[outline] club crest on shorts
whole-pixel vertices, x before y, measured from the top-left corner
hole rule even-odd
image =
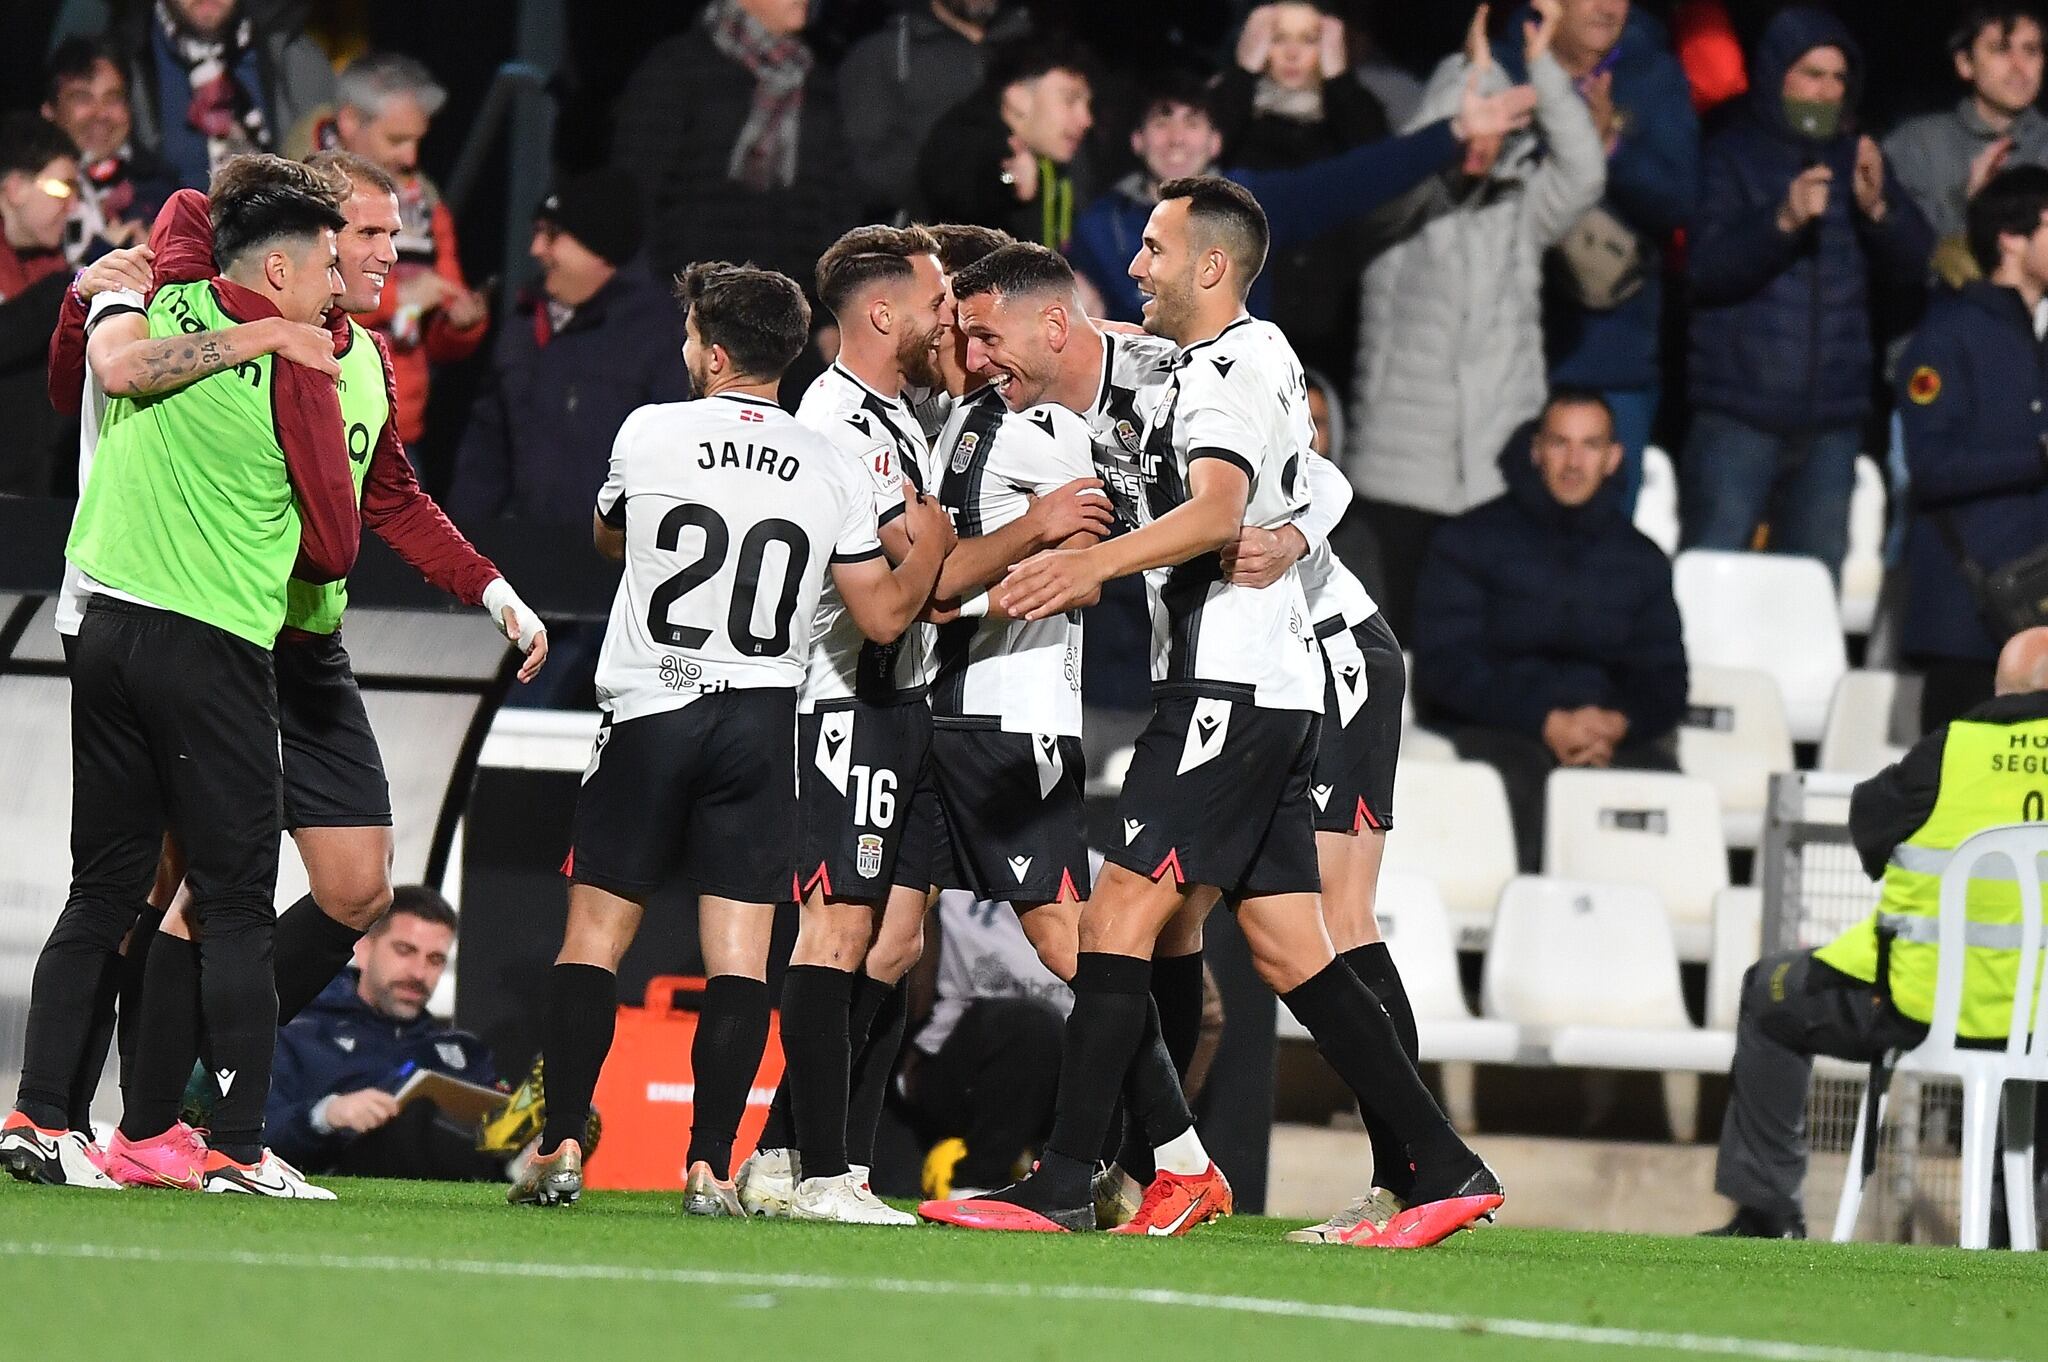
[[[1197,699],[1188,728],[1176,774],[1183,774],[1204,764],[1218,756],[1223,750],[1228,730],[1232,707],[1229,701],[1212,698]]]
[[[970,430],[962,433],[956,442],[949,466],[953,473],[964,473],[972,462],[981,437],[979,432]]]
[[[862,878],[872,879],[878,877],[881,869],[884,840],[879,834],[866,833],[858,836],[856,843],[856,871]]]

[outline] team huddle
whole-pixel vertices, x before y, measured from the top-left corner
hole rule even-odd
[[[567,928],[543,1007],[545,1127],[513,1168],[512,1202],[556,1206],[578,1199],[592,1095],[612,1039],[619,967],[651,893],[674,878],[697,889],[705,971],[684,1210],[852,1223],[1177,1235],[1231,1210],[1230,1186],[1201,1143],[1182,1086],[1201,1027],[1203,918],[1227,899],[1263,976],[1357,1097],[1375,1153],[1373,1187],[1293,1241],[1425,1247],[1496,1211],[1504,1193],[1417,1078],[1414,1018],[1371,911],[1397,756],[1404,673],[1397,640],[1327,542],[1351,491],[1315,448],[1304,373],[1283,335],[1243,305],[1270,245],[1264,210],[1241,186],[1206,176],[1164,184],[1130,271],[1145,298],[1143,334],[1091,322],[1061,255],[981,227],[860,227],[820,257],[815,291],[838,325],[840,355],[788,415],[775,392],[811,336],[810,306],[794,280],[746,265],[696,264],[679,279],[694,400],[641,408],[619,430],[592,524],[598,550],[625,563],[596,672],[602,722],[574,815]],[[541,623],[417,488],[391,426],[389,358],[347,315],[373,308],[391,258],[390,186],[352,157],[311,168],[256,156],[159,221],[153,263],[127,253],[81,278],[52,349],[52,392],[88,402],[67,592],[76,786],[73,893],[38,964],[19,1101],[0,1131],[0,1163],[32,1181],[326,1198],[260,1140],[275,1027],[318,992],[389,903],[389,789],[338,633],[356,541],[370,527],[434,583],[487,610],[536,671],[547,655]],[[853,1100],[854,1077],[892,1058],[926,913],[943,888],[1011,904],[1043,964],[1072,987],[1054,1128],[1028,1177],[900,1211],[878,1200],[850,1153],[872,1146],[874,1110]],[[1083,807],[1081,610],[1133,574],[1145,583],[1154,707],[1129,764],[1101,874],[1092,878]],[[786,1074],[755,1153],[733,1174],[733,1147],[769,1033],[768,969],[774,906],[794,899],[801,925],[779,1003]],[[107,1149],[91,1143],[88,1108],[119,1004],[124,1115]],[[315,891],[269,924],[280,826],[295,836]],[[180,1097],[203,1054],[209,1132],[185,1121]]]
[[[810,332],[802,290],[783,275],[716,262],[685,272],[686,359],[698,399],[639,411],[621,429],[593,524],[599,550],[626,562],[597,673],[603,722],[575,814],[569,922],[544,1013],[548,1125],[510,1200],[557,1206],[581,1193],[582,1122],[612,1035],[617,969],[652,890],[674,876],[699,888],[707,986],[693,1057],[696,1092],[683,1208],[695,1214],[914,1225],[876,1197],[849,1156],[849,1084],[920,944],[922,918],[941,888],[1010,903],[1044,964],[1073,987],[1054,1128],[1029,1177],[920,1206],[922,1219],[974,1229],[1179,1234],[1232,1209],[1229,1185],[1202,1145],[1180,1085],[1199,1029],[1201,921],[1221,899],[1233,905],[1260,971],[1356,1094],[1375,1144],[1375,1187],[1296,1240],[1410,1248],[1433,1243],[1499,1208],[1501,1184],[1453,1130],[1415,1073],[1413,1023],[1371,919],[1371,889],[1389,809],[1403,679],[1398,644],[1326,541],[1350,494],[1340,473],[1314,452],[1305,378],[1284,336],[1243,309],[1269,244],[1263,210],[1240,186],[1203,177],[1165,184],[1131,271],[1145,296],[1146,335],[1105,332],[1084,315],[1064,258],[981,227],[857,228],[820,258],[816,290],[839,327],[841,354],[789,417],[772,397]],[[1150,617],[1154,715],[1134,748],[1102,874],[1090,883],[1082,794],[1079,613],[1111,579],[1142,573]],[[786,1076],[758,1149],[729,1180],[733,1143],[765,1042],[771,905],[795,898],[802,916],[781,1002]]]

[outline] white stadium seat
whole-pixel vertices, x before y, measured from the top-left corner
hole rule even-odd
[[[1547,1034],[1550,1058],[1558,1065],[1662,1071],[1725,1071],[1732,1053],[1732,1037],[1694,1028],[1685,1011],[1670,929],[1656,893],[1641,887],[1519,876],[1503,892],[1481,986],[1484,1013]]]
[[[1840,616],[1845,633],[1855,635],[1870,634],[1885,573],[1883,558],[1887,502],[1884,476],[1877,463],[1867,455],[1859,455],[1855,464],[1855,481],[1848,512],[1848,542],[1841,575]]]
[[[1429,1061],[1511,1062],[1517,1055],[1519,1032],[1511,1023],[1474,1017],[1464,998],[1450,919],[1437,889],[1427,878],[1411,874],[1382,874],[1377,890],[1376,915],[1384,937],[1395,960],[1417,1022],[1422,1059]]]
[[[1644,449],[1642,479],[1633,515],[1634,527],[1653,541],[1669,556],[1676,552],[1680,536],[1677,478],[1672,460],[1662,448],[1651,444]]]
[[[1777,683],[1769,674],[1753,670],[1693,665],[1690,674],[1687,716],[1678,731],[1680,766],[1684,773],[1711,781],[1719,795],[1725,838],[1731,847],[1755,849],[1760,843],[1771,773],[1794,770],[1794,752]]]
[[[1712,785],[1701,779],[1670,773],[1564,768],[1550,775],[1546,796],[1545,875],[1562,879],[1637,886],[1654,891],[1668,916],[1668,926],[1686,960],[1705,960],[1709,951],[1712,895],[1728,883],[1727,859],[1718,801]]]
[[[1895,672],[1858,670],[1844,673],[1833,696],[1819,747],[1817,769],[1865,777],[1902,758],[1907,748],[1893,738],[1917,727],[1917,713],[1902,715],[1901,677]]]
[[[1383,873],[1413,873],[1430,881],[1441,896],[1461,948],[1483,947],[1501,888],[1516,872],[1515,844],[1504,786],[1493,767],[1480,762],[1401,760],[1396,775],[1394,825],[1388,833]]]
[[[1733,1032],[1738,1016],[1744,971],[1760,958],[1763,908],[1762,889],[1733,885],[1716,893],[1713,905],[1713,936],[1707,971],[1706,1024],[1709,1029]]]
[[[1458,758],[1455,747],[1449,738],[1434,730],[1423,727],[1411,721],[1403,726],[1399,756],[1401,761],[1456,762]]]
[[[1682,619],[1685,646],[1690,664],[1761,669],[1776,677],[1784,699],[1789,728],[1795,742],[1819,741],[1835,686],[1848,667],[1836,591],[1826,569],[1815,560],[1784,555],[1687,550],[1674,563],[1674,588]]]

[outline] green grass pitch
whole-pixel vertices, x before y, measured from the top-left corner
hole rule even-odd
[[[0,1178],[0,1357],[145,1358],[155,1362],[319,1362],[323,1359],[684,1359],[999,1359],[1132,1358],[1276,1362],[1280,1359],[1627,1359],[1723,1356],[1798,1362],[1875,1362],[1881,1358],[2048,1359],[2048,1260],[2037,1254],[1652,1238],[1488,1228],[1412,1254],[1283,1244],[1284,1222],[1236,1217],[1172,1242],[685,1220],[671,1195],[593,1193],[574,1208],[548,1212],[505,1206],[500,1188],[335,1179],[333,1205],[135,1191],[117,1194],[31,1187]]]

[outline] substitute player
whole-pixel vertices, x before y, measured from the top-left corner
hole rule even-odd
[[[790,895],[797,866],[797,695],[828,575],[846,614],[868,639],[896,640],[925,607],[952,534],[941,508],[906,486],[894,521],[908,545],[893,571],[879,544],[872,478],[828,441],[783,413],[773,400],[782,374],[809,338],[809,310],[796,283],[777,273],[719,263],[692,265],[680,282],[687,310],[685,358],[698,400],[641,408],[621,426],[593,529],[600,550],[627,562],[598,665],[598,688],[605,716],[579,798],[569,868],[573,880],[564,945],[551,976],[543,1043],[548,1118],[535,1160],[509,1194],[511,1202],[555,1206],[580,1194],[583,1120],[610,1042],[617,1006],[616,971],[653,889],[677,874],[700,888],[700,931],[709,982],[692,1058],[697,1088],[684,1208],[695,1213],[739,1213],[721,1176],[767,1037],[766,969],[774,904]]]
[[[1244,314],[1243,297],[1264,261],[1268,238],[1263,212],[1243,188],[1208,176],[1165,184],[1131,272],[1147,295],[1146,328],[1180,346],[1169,381],[1137,442],[1104,469],[1120,511],[1137,517],[1142,528],[1087,551],[1041,554],[1010,575],[997,594],[1012,613],[1039,617],[1092,594],[1107,577],[1144,569],[1154,621],[1155,719],[1140,740],[1119,808],[1125,843],[1112,849],[1084,919],[1058,1125],[1035,1175],[987,1201],[928,1205],[929,1217],[987,1228],[1070,1228],[1081,1222],[1088,1195],[1087,1152],[1099,1148],[1120,1074],[1140,1033],[1151,949],[1169,922],[1199,918],[1222,896],[1233,898],[1257,966],[1361,1100],[1386,1115],[1417,1167],[1419,1204],[1373,1242],[1430,1242],[1499,1205],[1498,1183],[1451,1129],[1404,1055],[1383,1009],[1334,955],[1320,917],[1310,792],[1324,679],[1306,603],[1293,572],[1263,590],[1228,583],[1217,555],[1247,521],[1273,529],[1298,515],[1305,488],[1300,458],[1311,442],[1298,362],[1277,330]],[[1160,1173],[1134,1225],[1173,1234],[1229,1206],[1214,1169],[1194,1179]],[[1072,297],[1062,262],[1019,262],[1020,286],[1038,270],[1047,284],[996,304],[1065,342],[1069,325],[1043,326],[1042,299]],[[1001,341],[975,310],[965,312],[968,333]]]

